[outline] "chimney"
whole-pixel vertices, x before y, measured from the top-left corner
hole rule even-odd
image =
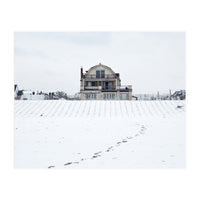
[[[119,78],[119,73],[115,73],[116,77]]]
[[[83,77],[83,68],[81,66],[81,80]]]

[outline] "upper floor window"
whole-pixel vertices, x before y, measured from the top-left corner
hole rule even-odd
[[[96,78],[105,78],[105,70],[97,70],[96,73]]]
[[[89,87],[94,86],[96,86],[96,83],[94,82],[90,82],[89,80],[88,85]]]

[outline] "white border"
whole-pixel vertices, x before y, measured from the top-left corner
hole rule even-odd
[[[200,140],[199,121],[197,117],[199,112],[199,71],[200,63],[199,59],[200,35],[199,20],[200,16],[199,11],[198,1],[190,1],[170,0],[166,1],[158,0],[146,0],[134,1],[126,0],[122,1],[104,0],[98,1],[94,0],[52,1],[37,0],[33,1],[17,0],[8,0],[0,3],[0,70],[0,87],[1,97],[0,110],[1,116],[0,121],[1,125],[0,134],[0,165],[1,169],[0,182],[1,186],[0,199],[35,199],[93,199],[151,199],[155,200],[174,199],[200,199],[198,180],[200,175],[199,171],[200,167],[199,157],[200,147],[199,142]],[[14,43],[14,31],[186,31],[187,61],[186,59],[187,72],[187,169],[183,170],[164,169],[160,170],[141,170],[137,169],[131,170],[16,170],[13,166],[14,147],[13,132],[13,73],[14,53],[13,49]]]

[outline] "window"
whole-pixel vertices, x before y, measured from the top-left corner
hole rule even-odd
[[[96,78],[105,78],[105,70],[97,70],[96,73]]]
[[[106,100],[114,100],[115,98],[115,94],[113,93],[107,93],[103,95],[103,99]]]
[[[105,71],[103,70],[100,71],[101,75],[101,78],[105,78]]]
[[[92,84],[92,82],[88,82],[88,83],[89,88]]]
[[[128,94],[126,93],[121,93],[120,95],[120,99],[123,100],[128,100]]]
[[[109,90],[107,89],[112,89],[112,82],[104,82],[104,89]]]
[[[88,85],[89,87],[94,86],[96,86],[95,82],[90,82],[89,80]]]
[[[86,99],[89,100],[96,99],[97,95],[94,93],[90,93],[92,94],[86,94]]]
[[[100,78],[100,71],[98,69],[96,72],[96,78]]]

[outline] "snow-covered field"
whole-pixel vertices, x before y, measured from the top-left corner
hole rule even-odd
[[[185,168],[185,101],[72,101],[56,100],[52,101],[48,100],[42,101],[15,101],[15,167],[18,168]]]

